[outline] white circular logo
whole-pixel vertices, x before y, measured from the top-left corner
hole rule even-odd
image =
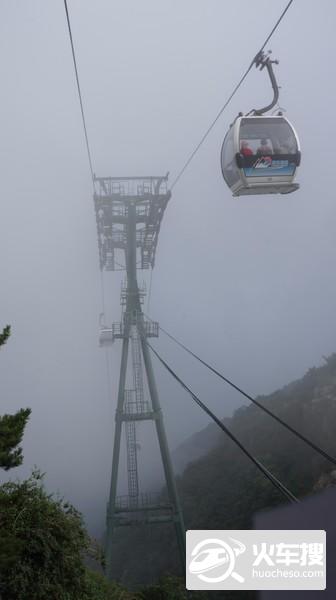
[[[198,543],[194,548],[191,555],[193,558],[189,565],[189,569],[190,573],[195,574],[201,580],[208,583],[219,583],[231,576],[240,583],[244,583],[244,578],[234,571],[236,558],[240,554],[246,551],[246,547],[242,543],[232,538],[228,538],[235,543],[233,547],[226,542],[217,538],[209,538]],[[216,569],[221,566],[225,567],[222,575],[215,577],[204,575],[204,573]]]

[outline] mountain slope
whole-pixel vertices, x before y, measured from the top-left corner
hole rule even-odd
[[[188,528],[230,528],[249,527],[254,511],[280,503],[284,500],[258,470],[223,433],[217,446],[206,455],[188,466],[179,482]],[[228,427],[246,446],[263,463],[296,495],[300,497],[312,492],[322,474],[332,471],[335,467],[254,405],[238,409],[231,419],[224,420]],[[334,432],[334,425],[336,418],[336,353],[327,359],[325,366],[310,369],[303,378],[268,396],[257,399],[280,417],[332,455],[336,455],[336,440]]]
[[[215,424],[211,425],[184,444],[184,461],[188,447],[193,449],[196,439],[196,451],[214,441],[214,447],[197,459],[193,450],[192,460],[177,481],[187,529],[243,529],[252,527],[253,515],[259,510],[278,505],[286,501],[283,497],[230,439]],[[335,482],[335,465],[322,457],[254,405],[238,409],[231,418],[225,418],[225,424],[252,453],[260,461],[298,497],[302,497]],[[336,455],[335,423],[336,419],[336,354],[332,354],[322,367],[310,369],[303,378],[268,396],[259,397],[258,400],[291,425],[332,455]],[[179,573],[178,554],[172,525],[155,527],[137,527],[131,532],[122,532],[117,553],[118,560],[117,575],[123,581],[154,581],[158,574]],[[244,599],[248,597],[243,591],[235,596]],[[231,598],[230,594],[222,593],[221,598]]]

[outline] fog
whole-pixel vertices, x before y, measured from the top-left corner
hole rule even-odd
[[[103,308],[91,180],[63,3],[58,1],[2,2],[0,25],[1,61],[0,155],[2,169],[0,258],[2,287],[0,328],[11,323],[12,336],[0,354],[1,414],[29,406],[33,410],[24,438],[24,465],[1,478],[28,476],[35,464],[45,472],[48,489],[62,494],[83,511],[92,529],[103,523],[110,478],[114,422],[121,344],[117,342],[107,354],[110,376],[108,382],[105,350],[98,348],[98,317]],[[253,69],[173,190],[161,228],[150,297],[145,310],[166,329],[252,394],[266,394],[301,376],[311,366],[321,364],[322,356],[336,351],[335,209],[333,143],[336,136],[335,89],[332,73],[336,45],[334,31],[336,8],[332,1],[295,0],[269,44],[280,63],[275,69],[280,89],[280,105],[297,130],[302,145],[302,165],[297,176],[301,190],[287,196],[232,197],[221,176],[219,157],[223,137],[236,114],[267,104],[273,95],[266,73]],[[164,175],[168,170],[173,181],[273,27],[286,3],[211,0],[153,1],[70,0],[69,7],[94,169],[98,176]],[[201,398],[220,416],[230,415],[243,401],[162,335],[152,343]],[[209,421],[153,358],[171,450]],[[103,274],[107,322],[120,320],[119,294],[123,273]],[[150,288],[149,272],[139,272],[139,281],[145,280]],[[149,483],[150,466],[145,474]]]

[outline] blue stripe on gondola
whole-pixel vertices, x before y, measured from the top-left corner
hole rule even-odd
[[[248,168],[244,168],[243,170],[246,177],[260,177],[283,176],[293,176],[295,171],[296,165],[288,165],[283,167],[275,167],[253,168],[254,167]]]

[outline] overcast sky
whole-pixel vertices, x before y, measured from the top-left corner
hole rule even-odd
[[[23,467],[12,472],[11,477],[27,475],[35,464],[47,473],[48,487],[65,495],[87,514],[100,510],[103,522],[110,475],[116,394],[121,346],[118,342],[108,353],[111,376],[111,392],[108,385],[104,350],[98,348],[98,320],[102,302],[92,190],[63,2],[59,0],[4,0],[0,6],[1,89],[0,114],[1,206],[2,228],[0,240],[1,303],[0,328],[11,323],[13,335],[0,355],[1,412],[13,412],[24,405],[33,408],[25,436]],[[173,191],[160,232],[149,310],[154,319],[251,394],[266,394],[303,375],[309,367],[321,364],[322,356],[336,351],[336,324],[334,144],[336,138],[334,64],[336,7],[333,1],[295,0],[268,46],[280,63],[275,69],[280,88],[280,105],[299,133],[303,161],[297,179],[302,187],[294,195],[233,198],[222,179],[219,157],[223,138],[236,113],[267,104],[273,95],[266,73],[253,69]],[[207,0],[68,0],[94,168],[97,175],[159,175],[169,171],[171,183],[268,35],[287,2]],[[229,414],[242,401],[162,336],[154,344],[178,372],[220,416]],[[171,449],[209,422],[154,360]],[[119,320],[120,273],[105,273],[106,321]],[[149,281],[149,272],[139,272],[139,281]]]

